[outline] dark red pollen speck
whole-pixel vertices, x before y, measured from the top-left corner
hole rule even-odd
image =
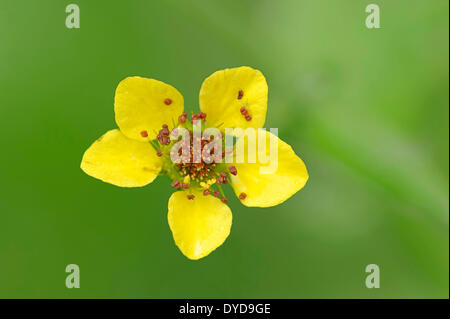
[[[245,93],[241,90],[239,90],[238,95],[237,99],[238,97],[238,99],[242,99],[242,98],[244,94]]]
[[[145,137],[143,138],[148,137],[148,132],[145,130],[140,133],[142,137]]]
[[[172,102],[172,100],[168,98],[164,100],[164,102],[166,105],[170,105]]]
[[[195,196],[191,194],[189,195],[187,195],[188,200],[193,200]]]
[[[248,196],[244,193],[241,193],[239,196],[239,199],[243,200]]]

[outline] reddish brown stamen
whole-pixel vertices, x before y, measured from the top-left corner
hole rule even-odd
[[[145,137],[143,138],[148,137],[148,132],[145,130],[140,133],[142,137]]]
[[[156,152],[158,157],[161,157],[162,155],[162,151],[161,150],[157,150],[157,152]]]
[[[228,201],[229,200],[224,197],[222,197],[221,200],[223,203],[227,203]]]
[[[222,172],[221,172],[219,177],[217,179],[217,183],[220,184],[226,184],[228,183],[227,178],[228,177],[226,173]]]
[[[168,125],[164,124],[163,126],[162,124],[162,129],[160,130],[158,136],[157,134],[157,139],[161,145],[169,145],[170,143],[170,136],[169,138],[170,132],[168,128]]]
[[[237,175],[237,170],[235,166],[231,166],[228,168],[231,174],[233,175]]]
[[[193,200],[195,196],[191,194],[187,195],[188,200]]]
[[[238,99],[242,99],[242,98],[244,94],[245,93],[241,90],[239,90],[238,95],[237,99],[238,97]]]
[[[164,100],[164,102],[166,105],[170,105],[172,102],[172,100],[168,98]]]
[[[181,184],[181,182],[177,180],[176,180],[174,181],[173,181],[171,185],[175,188],[178,189],[180,188]]]
[[[205,189],[203,192],[203,195],[206,196],[210,194],[211,193],[209,189]]]
[[[243,200],[248,196],[244,193],[241,193],[239,196],[239,199]]]
[[[218,197],[220,196],[220,191],[215,191],[213,194],[213,196]]]

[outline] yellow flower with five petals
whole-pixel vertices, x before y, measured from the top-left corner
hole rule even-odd
[[[183,127],[191,131],[192,126],[184,109],[184,98],[174,87],[160,81],[135,76],[127,78],[120,82],[115,93],[114,109],[116,122],[119,128],[111,130],[98,139],[87,149],[82,158],[81,167],[86,174],[111,184],[122,187],[141,187],[149,184],[159,175],[168,175],[172,180],[172,184],[177,190],[171,196],[168,203],[168,222],[176,244],[184,255],[191,259],[199,259],[206,256],[222,244],[231,232],[232,215],[220,184],[230,184],[243,205],[250,207],[270,207],[282,203],[302,188],[308,179],[308,173],[305,165],[288,144],[272,134],[264,131],[261,136],[265,136],[267,143],[271,139],[277,139],[278,155],[278,168],[270,174],[262,174],[260,169],[267,164],[258,160],[251,163],[204,163],[194,163],[190,162],[174,163],[170,158],[170,151],[175,142],[173,138],[173,129]],[[224,128],[253,128],[259,130],[264,126],[267,108],[268,89],[266,79],[260,71],[245,66],[217,71],[204,80],[199,95],[200,113],[191,115],[192,122],[205,120],[205,126],[219,128],[223,132]]]

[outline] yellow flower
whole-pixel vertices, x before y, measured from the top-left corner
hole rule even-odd
[[[269,207],[282,203],[303,187],[308,179],[306,166],[289,145],[271,133],[262,130],[266,118],[268,88],[265,78],[260,71],[245,66],[215,72],[203,82],[200,92],[200,113],[191,115],[190,122],[184,108],[183,96],[173,87],[157,80],[138,77],[129,77],[120,82],[116,90],[114,107],[116,122],[119,128],[108,131],[87,149],[82,159],[81,168],[87,174],[108,183],[122,187],[141,187],[150,183],[159,175],[167,175],[172,181],[171,185],[177,189],[168,200],[168,222],[176,244],[184,255],[191,259],[199,259],[206,256],[222,244],[229,235],[232,222],[232,215],[221,186],[229,183],[243,205],[251,207]],[[220,128],[223,133],[225,128],[255,128],[259,133],[256,138],[265,138],[268,144],[272,139],[277,141],[278,160],[276,171],[262,173],[268,164],[260,159],[259,153],[255,162],[248,161],[229,163],[200,161],[195,164],[192,145],[188,154],[181,154],[186,160],[175,162],[171,159],[173,147],[178,142],[177,131],[182,128],[192,131],[197,120],[206,127]],[[202,137],[201,150],[206,143],[216,142],[215,138]],[[243,146],[247,146],[250,137],[242,135],[238,139],[244,138]],[[232,157],[236,158],[236,148],[232,148]],[[218,142],[223,142],[224,137],[221,133]]]

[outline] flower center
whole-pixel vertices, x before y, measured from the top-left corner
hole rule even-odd
[[[233,166],[227,166],[221,162],[227,152],[221,150],[224,143],[224,138],[223,134],[211,136],[197,136],[193,133],[194,129],[194,125],[206,126],[206,114],[202,112],[196,114],[192,112],[189,122],[186,111],[178,119],[178,127],[170,131],[165,123],[157,136],[157,141],[151,141],[152,146],[156,149],[156,154],[163,159],[163,172],[172,179],[171,185],[177,189],[184,189],[188,192],[187,197],[190,201],[195,198],[192,190],[200,190],[204,196],[212,195],[220,198],[222,202],[228,203],[220,184],[228,184],[229,174],[237,175],[237,169]],[[183,135],[178,132],[184,129]],[[174,162],[174,158],[180,159]]]

